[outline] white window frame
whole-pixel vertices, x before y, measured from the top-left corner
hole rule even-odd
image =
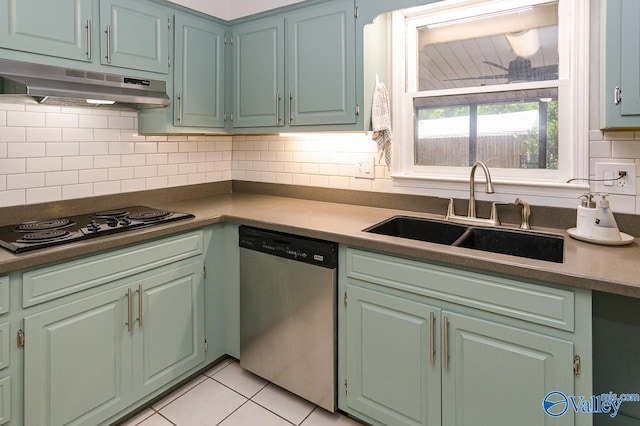
[[[490,168],[497,193],[487,197],[480,193],[477,198],[498,201],[513,201],[513,197],[527,196],[529,201],[536,204],[575,207],[575,198],[589,189],[587,182],[565,183],[572,178],[589,178],[589,5],[585,0],[558,0],[559,25],[558,46],[560,61],[558,80],[508,84],[419,92],[415,91],[415,76],[407,72],[410,67],[415,70],[416,37],[408,37],[409,32],[427,23],[424,17],[416,18],[426,11],[437,11],[444,6],[437,1],[425,6],[394,12],[391,17],[392,35],[391,72],[392,76],[393,164],[392,178],[395,187],[401,187],[403,192],[427,193],[437,196],[467,198],[469,189],[469,167],[418,166],[414,164],[414,98],[430,95],[439,96],[492,92],[549,87],[558,87],[559,144],[559,170]],[[511,8],[546,3],[550,0],[449,0],[446,5],[476,5],[484,12],[498,8]]]

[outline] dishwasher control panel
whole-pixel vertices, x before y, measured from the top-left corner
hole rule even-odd
[[[332,242],[304,237],[273,231],[244,226],[239,227],[239,247],[261,252],[289,259],[325,267],[330,268],[337,268],[337,244]]]

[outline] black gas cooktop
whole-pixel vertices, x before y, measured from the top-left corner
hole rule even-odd
[[[75,216],[26,222],[19,224],[0,227],[0,246],[13,252],[18,253],[78,241],[110,234],[132,230],[185,219],[194,218],[192,214],[160,210],[144,206],[132,206],[124,208],[98,212]]]

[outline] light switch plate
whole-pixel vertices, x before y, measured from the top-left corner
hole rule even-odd
[[[612,194],[636,195],[636,165],[631,163],[608,163],[600,162],[596,164],[596,192],[604,192]],[[619,172],[626,172],[626,176],[619,179]]]
[[[357,158],[354,162],[354,177],[358,178],[373,179],[375,178],[375,161],[374,156],[361,157]]]

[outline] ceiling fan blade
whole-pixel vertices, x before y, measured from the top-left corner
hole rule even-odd
[[[510,69],[501,65],[494,62],[488,61],[483,61],[483,63],[484,63],[491,66],[501,69],[505,71],[507,71]]]
[[[491,79],[506,79],[508,78],[508,74],[501,74],[499,75],[493,75],[475,76],[460,78],[446,79],[442,81],[455,81],[470,80]]]

